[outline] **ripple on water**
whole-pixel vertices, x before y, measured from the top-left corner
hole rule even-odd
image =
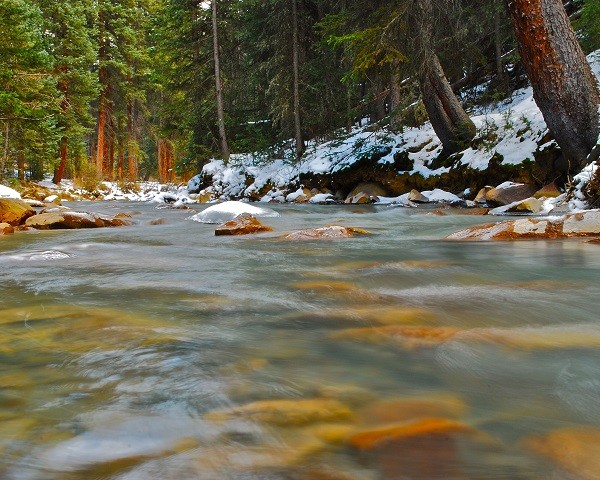
[[[13,254],[4,255],[0,256],[0,260],[3,259],[14,261],[36,261],[57,260],[61,260],[73,257],[71,255],[62,251],[54,250],[45,250],[43,251],[36,251]]]

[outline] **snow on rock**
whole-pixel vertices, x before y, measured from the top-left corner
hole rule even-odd
[[[233,219],[237,216],[242,214],[247,213],[256,217],[277,217],[280,215],[273,210],[269,209],[256,207],[247,203],[236,201],[229,201],[214,205],[191,217],[190,220],[196,221],[201,223],[216,224],[220,224]]]
[[[588,209],[588,203],[585,196],[584,189],[594,176],[598,168],[597,162],[593,162],[584,168],[579,174],[574,177],[572,182],[573,188],[571,199],[569,202],[570,211],[578,211]]]
[[[309,199],[309,203],[317,203],[315,204],[324,203],[328,203],[335,202],[334,196],[328,193],[320,193],[322,194],[317,194],[312,197]]]
[[[6,186],[0,184],[0,198],[8,198],[21,199],[21,197],[20,193],[13,189]]]
[[[446,191],[439,189],[435,189],[431,191],[425,191],[421,192],[424,196],[428,198],[430,202],[445,203],[460,203],[461,199],[456,195]]]

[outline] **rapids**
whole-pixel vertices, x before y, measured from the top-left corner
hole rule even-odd
[[[274,205],[281,216],[262,220],[276,230],[273,234],[232,238],[214,237],[214,227],[189,220],[196,211],[158,209],[148,203],[77,203],[76,208],[110,214],[129,212],[137,224],[124,228],[26,233],[0,237],[0,478],[11,480],[169,480],[206,479],[323,480],[600,478],[600,340],[600,246],[579,241],[455,242],[441,240],[455,230],[486,222],[486,218],[457,215],[437,216],[426,210],[368,206]],[[373,234],[337,241],[284,241],[278,236],[293,230],[334,224],[364,228]]]

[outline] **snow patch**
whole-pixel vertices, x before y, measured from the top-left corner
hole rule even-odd
[[[273,210],[269,209],[256,207],[247,203],[236,201],[228,201],[223,203],[214,205],[191,217],[189,219],[200,223],[217,224],[223,223],[234,218],[240,214],[247,213],[257,217],[277,217],[280,215]]]

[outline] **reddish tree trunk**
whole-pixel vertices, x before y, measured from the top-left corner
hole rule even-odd
[[[219,44],[218,37],[218,22],[216,0],[212,0],[212,17],[213,39],[213,49],[216,91],[217,108],[217,112],[221,152],[225,163],[229,160],[230,153],[226,135],[225,125],[224,108],[222,85],[220,66]]]
[[[127,146],[128,174],[129,181],[136,181],[138,177],[137,143],[134,124],[135,122],[135,117],[134,104],[133,100],[129,100],[127,104],[127,132],[128,142]]]
[[[302,133],[302,127],[300,105],[300,90],[299,57],[300,53],[299,36],[298,10],[296,0],[291,0],[292,4],[292,63],[293,85],[293,109],[294,119],[295,141],[295,146],[296,158],[299,159],[304,152],[304,143]]]
[[[98,174],[102,177],[104,172],[103,173],[105,151],[106,143],[105,138],[106,116],[106,108],[105,104],[104,99],[101,98],[99,106],[97,126],[98,130],[97,141],[96,162],[96,166]]]
[[[542,113],[548,127],[562,151],[572,170],[580,170],[585,164],[586,158],[597,142],[599,130],[598,107],[600,103],[600,95],[595,78],[574,33],[561,0],[506,0],[511,19],[518,41],[519,51],[523,65],[532,84],[534,98]]]
[[[60,162],[58,166],[55,170],[52,182],[57,185],[61,183],[65,173],[67,162],[68,153],[67,138],[63,137],[61,140],[60,155]]]

